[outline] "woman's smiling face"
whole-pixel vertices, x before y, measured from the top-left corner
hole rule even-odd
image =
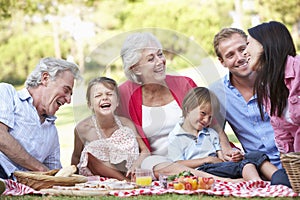
[[[165,71],[166,69],[165,65],[166,63],[166,59],[163,53],[162,49],[154,45],[150,45],[152,46],[148,48],[146,48],[142,51],[142,55],[140,60],[133,68],[134,72],[138,75],[143,83],[156,83],[165,80],[166,75]]]
[[[246,56],[247,54],[247,59],[249,66],[253,71],[257,71],[261,66],[260,58],[263,53],[263,47],[259,42],[249,35],[247,39],[247,46],[245,50]]]

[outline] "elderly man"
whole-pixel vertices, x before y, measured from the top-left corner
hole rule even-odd
[[[38,64],[32,73],[28,77],[25,83],[26,87],[17,92],[12,85],[5,83],[0,83],[0,177],[5,179],[12,178],[13,172],[17,170],[42,171],[46,171],[50,169],[61,168],[60,155],[60,149],[57,131],[55,124],[56,117],[54,115],[59,108],[66,103],[70,103],[74,84],[74,80],[80,78],[79,70],[77,65],[61,59],[51,58],[43,58]]]

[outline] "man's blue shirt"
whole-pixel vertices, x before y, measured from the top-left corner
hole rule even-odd
[[[226,120],[233,130],[236,136],[240,142],[245,152],[257,151],[258,150],[267,154],[273,164],[279,168],[281,168],[280,155],[278,150],[275,144],[274,136],[274,132],[272,127],[270,123],[270,119],[267,113],[265,111],[265,121],[261,121],[260,113],[257,104],[257,98],[255,94],[247,103],[239,91],[230,83],[229,74],[228,74],[208,87],[213,91],[217,96],[219,100],[221,109],[220,116],[217,116],[217,120],[223,125],[225,125]]]

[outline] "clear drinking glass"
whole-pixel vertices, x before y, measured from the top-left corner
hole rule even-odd
[[[152,183],[152,171],[149,169],[136,169],[135,171],[136,181],[136,185],[140,187],[150,187]]]

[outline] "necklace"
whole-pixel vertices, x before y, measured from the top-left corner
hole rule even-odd
[[[105,134],[102,134],[98,126],[96,117],[94,114],[92,117],[92,120],[96,129],[96,134],[97,132],[98,137],[102,138],[106,138],[107,137],[103,135]]]

